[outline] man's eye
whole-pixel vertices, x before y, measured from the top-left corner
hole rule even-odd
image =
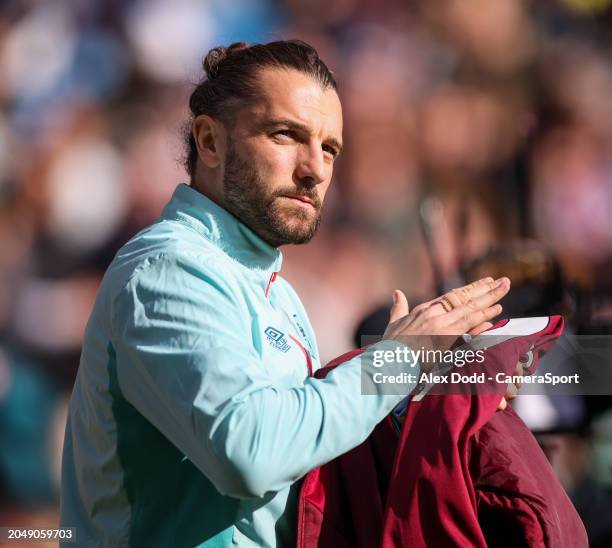
[[[338,151],[333,147],[328,145],[325,145],[322,147],[324,151],[330,153],[334,158],[338,155]]]
[[[285,129],[283,130],[279,130],[274,132],[274,136],[278,136],[290,138],[293,136],[291,130]]]

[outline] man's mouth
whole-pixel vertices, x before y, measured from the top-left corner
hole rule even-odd
[[[304,205],[309,206],[317,210],[317,206],[315,204],[314,200],[308,197],[304,196],[283,196],[286,198]]]

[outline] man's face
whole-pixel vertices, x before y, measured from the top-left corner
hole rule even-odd
[[[342,116],[339,98],[333,89],[322,89],[319,83],[309,76],[294,70],[264,69],[259,74],[260,97],[251,104],[238,110],[235,124],[228,134],[223,177],[223,206],[273,246],[305,243],[311,239],[319,226],[323,201],[332,177],[334,160],[341,148]]]

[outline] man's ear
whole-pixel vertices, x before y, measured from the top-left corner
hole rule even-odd
[[[199,115],[194,120],[192,126],[192,132],[198,152],[199,160],[208,168],[217,168],[221,162],[221,156],[226,136],[224,127],[220,122],[207,115]]]

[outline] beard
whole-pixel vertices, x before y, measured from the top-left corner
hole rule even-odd
[[[294,186],[268,191],[266,183],[251,161],[241,157],[236,148],[232,139],[228,136],[226,160],[223,181],[223,198],[226,209],[273,247],[289,244],[302,244],[310,241],[319,228],[321,220],[321,200],[316,192],[314,184],[298,187]],[[299,196],[311,198],[315,208],[306,208],[292,204],[283,196]]]

